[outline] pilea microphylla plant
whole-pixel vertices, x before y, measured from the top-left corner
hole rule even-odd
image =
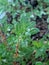
[[[49,65],[49,0],[0,0],[0,65]]]

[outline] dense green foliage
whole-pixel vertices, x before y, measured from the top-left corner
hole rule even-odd
[[[19,0],[21,1],[21,5],[20,2],[17,0],[0,0],[0,65],[49,65],[49,0],[38,0],[38,6],[34,8],[29,4],[25,4],[24,0]],[[38,17],[42,18],[42,14],[47,15],[48,15],[46,22],[48,25],[47,24],[47,29],[45,33],[41,39],[33,40],[31,37],[31,35],[35,35],[39,32],[40,32],[39,28],[36,27],[36,16],[40,16]],[[45,23],[45,20],[44,21]]]

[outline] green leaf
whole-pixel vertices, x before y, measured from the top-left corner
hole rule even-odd
[[[34,65],[45,65],[41,62],[40,61],[36,62],[36,64]]]

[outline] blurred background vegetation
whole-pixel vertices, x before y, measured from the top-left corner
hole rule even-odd
[[[49,0],[0,0],[0,65],[49,65]]]

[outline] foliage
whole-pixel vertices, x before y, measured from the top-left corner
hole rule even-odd
[[[39,3],[37,7],[36,7],[34,10],[30,4],[25,4],[24,0],[20,0],[22,4],[21,6],[19,2],[17,1],[19,0],[0,0],[0,65],[49,65],[49,33],[47,33],[47,31],[49,32],[49,26],[48,24],[48,29],[42,38],[39,40],[33,40],[31,37],[31,35],[35,35],[40,32],[39,28],[36,27],[36,16],[42,17],[42,14],[48,15],[47,22],[49,24],[49,0],[38,0],[38,4]],[[27,8],[31,8],[30,12],[29,9],[26,13]],[[9,15],[8,17],[6,14],[7,12]],[[10,22],[11,18],[12,20],[10,24]],[[10,17],[12,16],[13,18]],[[47,5],[48,7],[46,7]],[[38,9],[39,7],[39,11]]]

